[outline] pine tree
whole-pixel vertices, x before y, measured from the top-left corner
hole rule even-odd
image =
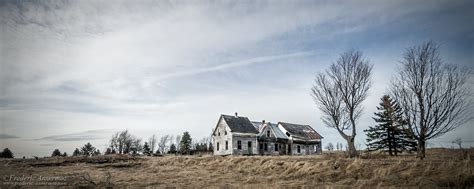
[[[82,155],[81,151],[77,148],[76,148],[73,153],[72,156],[78,156]]]
[[[391,99],[388,95],[384,95],[381,99],[382,101],[378,107],[379,112],[374,113],[376,117],[372,118],[379,124],[373,127],[369,127],[369,129],[365,130],[367,137],[367,145],[369,151],[375,151],[379,150],[385,152],[392,156],[402,152],[403,150],[410,151],[416,151],[416,141],[410,138],[402,128],[405,121],[403,120],[402,113],[400,108],[395,101]]]
[[[170,149],[168,153],[171,154],[175,154],[177,152],[176,147],[176,145],[175,144],[171,144]]]
[[[149,142],[145,142],[143,146],[143,154],[149,156],[150,156],[152,152],[148,143]]]
[[[93,155],[96,149],[96,148],[92,146],[92,143],[91,145],[88,141],[88,143],[84,145],[81,149],[81,154],[88,156],[89,156]]]
[[[192,140],[190,135],[188,131],[184,132],[180,142],[180,150],[181,154],[188,154],[188,156],[191,152],[191,148]]]
[[[53,157],[60,156],[61,156],[61,153],[59,149],[55,149],[52,154],[51,156]]]
[[[14,156],[12,152],[9,148],[5,148],[3,151],[2,153],[1,151],[1,155],[0,157],[3,158],[14,158]]]

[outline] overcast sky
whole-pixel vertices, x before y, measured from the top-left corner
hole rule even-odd
[[[114,132],[127,129],[133,134],[144,139],[152,135],[179,134],[188,130],[194,139],[209,136],[220,115],[237,113],[256,121],[280,121],[309,124],[325,137],[323,143],[343,141],[336,131],[321,124],[320,113],[309,94],[315,74],[326,68],[345,50],[360,49],[374,66],[373,75],[374,84],[365,103],[365,113],[359,122],[356,146],[364,146],[365,136],[363,130],[374,123],[371,117],[388,85],[406,48],[431,40],[440,44],[443,59],[447,62],[470,68],[474,68],[474,1],[261,1],[105,1],[0,1],[0,148],[10,147],[17,156],[48,156],[56,148],[69,153],[89,141],[103,152],[109,139]],[[457,137],[473,142],[473,121],[455,131],[430,141],[431,146],[452,147],[451,141]],[[469,88],[474,82],[470,80]]]

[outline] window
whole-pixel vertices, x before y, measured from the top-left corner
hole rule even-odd
[[[217,142],[216,146],[216,150],[219,151],[219,142]]]
[[[228,141],[226,141],[226,145],[225,150],[228,150]]]
[[[252,142],[250,141],[248,141],[248,149],[251,149],[252,147]]]
[[[267,137],[270,137],[270,131],[268,129],[266,133]]]
[[[241,150],[242,149],[242,145],[240,140],[237,141],[237,146],[238,150]]]
[[[227,131],[226,132],[225,130],[224,135],[227,135]]]
[[[301,148],[299,144],[297,147],[297,153],[301,153]]]
[[[278,144],[276,142],[274,148],[276,149],[273,151],[278,151]]]
[[[260,143],[259,145],[259,149],[262,150],[263,150],[263,143]]]
[[[218,129],[218,136],[220,136],[220,131]]]
[[[264,143],[264,151],[268,151],[268,147],[267,143]]]

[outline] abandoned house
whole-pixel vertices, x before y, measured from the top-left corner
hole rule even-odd
[[[219,155],[303,155],[320,154],[322,151],[322,146],[321,139],[324,138],[309,125],[304,125],[281,122],[276,123],[267,122],[264,120],[260,122],[251,121],[246,117],[239,116],[235,112],[235,116],[225,115],[221,115],[213,132],[214,155]]]

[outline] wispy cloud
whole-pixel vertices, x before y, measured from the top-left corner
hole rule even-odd
[[[104,138],[104,134],[111,133],[111,131],[109,130],[88,130],[88,131],[73,133],[64,134],[58,135],[53,135],[40,138],[34,140],[49,141],[59,141],[57,142],[66,141],[86,141],[102,139]]]
[[[170,79],[179,77],[190,76],[207,73],[216,71],[220,71],[229,69],[243,66],[247,66],[260,63],[264,63],[278,60],[291,58],[300,57],[311,54],[311,52],[307,51],[309,52],[301,52],[286,54],[272,55],[253,58],[248,59],[234,62],[219,64],[218,65],[204,68],[200,68],[172,73],[163,75],[159,77],[158,78],[159,81],[166,79]]]
[[[13,139],[20,138],[20,137],[12,135],[6,134],[0,134],[0,140],[3,139]]]

